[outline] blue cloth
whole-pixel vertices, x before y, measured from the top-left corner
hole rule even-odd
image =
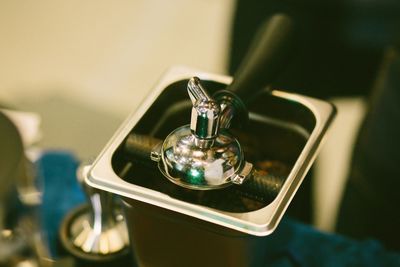
[[[400,266],[400,254],[392,252],[386,251],[380,243],[374,240],[357,241],[339,235],[323,233],[311,227],[289,219],[284,219],[276,231],[270,237],[266,242],[266,246],[265,250],[269,252],[267,266],[290,266],[319,267],[324,266],[328,267],[339,266],[361,266],[366,267],[371,266]]]
[[[48,151],[42,155],[40,159],[36,162],[38,181],[41,187],[43,187],[42,204],[39,211],[42,231],[46,236],[50,249],[51,256],[57,257],[58,237],[58,230],[63,219],[70,210],[82,203],[85,202],[85,196],[80,186],[77,181],[76,172],[79,162],[71,153],[63,151]]]
[[[360,242],[342,236],[320,232],[311,227],[289,219],[285,218],[274,233],[265,239],[265,243],[263,249],[267,255],[267,262],[259,264],[262,266],[285,267],[289,266],[303,267],[360,266],[400,266],[400,254],[387,251],[378,241],[370,240]],[[39,177],[44,186],[43,203],[41,207],[42,230],[46,233],[54,256],[57,251],[58,230],[64,216],[74,207],[85,201],[84,195],[76,179],[77,159],[68,152],[50,152],[44,154],[37,163]]]

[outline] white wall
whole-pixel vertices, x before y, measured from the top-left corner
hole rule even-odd
[[[233,6],[233,0],[196,0],[192,1],[178,0],[157,0],[115,1],[94,0],[80,1],[62,1],[44,0],[40,1],[2,0],[0,6],[0,100],[14,100],[20,97],[42,97],[47,94],[58,94],[105,110],[123,117],[144,98],[146,93],[169,66],[176,64],[183,64],[214,72],[224,72],[227,52],[230,16]]]
[[[56,1],[52,0],[31,1],[17,0],[1,0],[0,8],[0,102],[26,110],[38,112],[42,117],[43,139],[40,145],[45,148],[65,148],[84,158],[96,155],[107,141],[123,119],[134,110],[167,68],[173,65],[182,64],[213,72],[224,73],[228,49],[231,13],[234,5],[234,0],[167,0],[131,0],[121,1],[87,0]]]

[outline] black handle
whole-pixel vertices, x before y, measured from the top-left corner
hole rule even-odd
[[[294,40],[294,31],[293,22],[291,18],[284,14],[275,14],[262,25],[237,71],[234,76],[234,80],[228,89],[244,100],[251,96],[259,90],[272,83],[287,64],[293,50]]]

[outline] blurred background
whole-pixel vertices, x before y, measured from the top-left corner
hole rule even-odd
[[[36,2],[14,1],[1,1],[0,6],[0,101],[7,105],[15,106],[20,109],[37,112],[42,118],[42,127],[43,137],[39,146],[46,148],[65,148],[77,153],[80,157],[91,157],[96,155],[125,117],[137,107],[165,71],[172,65],[182,64],[217,73],[226,73],[230,20],[234,2],[229,0],[215,1],[185,1],[181,0],[165,1],[121,1],[111,4],[107,1],[72,1],[61,3],[45,0]]]
[[[307,18],[303,31],[308,43],[301,44],[308,47],[277,84],[278,88],[330,99],[338,106],[338,116],[314,169],[312,200],[315,211],[312,221],[319,229],[332,231],[348,170],[355,137],[366,108],[366,97],[376,79],[383,56],[382,48],[388,35],[379,28],[373,28],[374,35],[365,30],[370,21],[351,20],[358,16],[361,20],[379,10],[380,4],[360,10],[357,1],[348,6],[340,4],[321,5],[317,4],[297,5],[290,1],[278,2],[270,1],[268,6],[257,1],[211,0],[172,0],[168,1],[152,0],[121,1],[113,2],[98,0],[79,1],[75,0],[61,2],[48,0],[36,1],[6,0],[0,2],[0,104],[5,107],[34,113],[40,126],[40,135],[34,143],[37,149],[61,149],[71,151],[83,160],[95,157],[129,113],[135,110],[164,72],[172,65],[185,65],[210,72],[225,74],[233,73],[260,21],[275,10],[287,9],[299,18]],[[357,55],[351,60],[343,60],[353,54]],[[306,25],[314,27],[309,31]],[[330,45],[319,47],[321,43]],[[299,62],[308,64],[303,67]],[[336,20],[340,14],[340,23]],[[381,38],[376,39],[376,32]]]

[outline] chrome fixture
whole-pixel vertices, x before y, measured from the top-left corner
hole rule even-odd
[[[79,168],[77,172],[78,179],[84,190],[89,201],[89,205],[83,205],[72,211],[63,221],[60,231],[60,236],[62,243],[66,250],[79,259],[89,261],[106,261],[110,258],[114,258],[120,254],[126,255],[129,244],[127,230],[124,218],[120,210],[116,204],[113,195],[107,192],[88,186],[85,182],[86,175],[91,166],[87,165]]]
[[[202,190],[214,189],[224,187],[231,183],[240,184],[248,177],[252,169],[252,164],[245,161],[242,149],[236,138],[225,129],[220,129],[219,124],[221,109],[220,105],[210,97],[206,90],[202,86],[198,77],[192,77],[189,81],[187,86],[189,95],[192,103],[191,120],[190,125],[186,125],[178,128],[168,135],[158,150],[151,151],[151,158],[155,161],[159,162],[158,166],[161,172],[170,180],[176,184],[188,188]]]

